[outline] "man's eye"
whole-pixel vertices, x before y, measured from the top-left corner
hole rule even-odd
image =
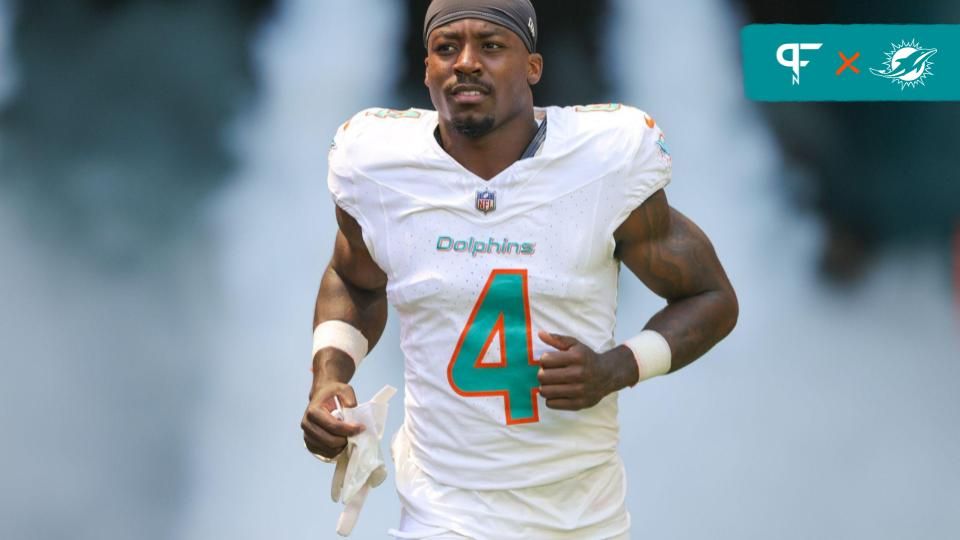
[[[488,49],[500,49],[504,48],[502,44],[498,43],[489,42],[485,44],[484,43],[484,47]]]
[[[444,54],[448,53],[453,52],[454,48],[453,45],[447,44],[442,44],[435,47],[434,51],[439,54]]]

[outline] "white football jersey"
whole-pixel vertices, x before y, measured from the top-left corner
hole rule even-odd
[[[614,231],[643,201],[670,181],[671,161],[660,130],[649,116],[634,108],[614,104],[537,110],[549,120],[545,142],[536,156],[516,162],[488,181],[465,169],[442,149],[433,134],[439,122],[436,111],[372,109],[360,112],[340,128],[330,151],[328,185],[336,204],[359,221],[369,253],[388,277],[387,296],[398,313],[405,370],[405,432],[415,464],[436,481],[458,488],[476,490],[527,488],[564,480],[616,458],[618,437],[617,394],[609,395],[593,408],[574,412],[548,409],[538,391],[538,357],[551,349],[536,337],[539,330],[573,336],[600,353],[613,347],[619,264],[614,257]]]

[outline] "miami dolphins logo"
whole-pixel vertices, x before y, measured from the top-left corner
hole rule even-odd
[[[659,137],[656,143],[658,147],[660,160],[665,163],[672,164],[672,158],[663,133],[660,133]]]
[[[910,42],[903,41],[898,45],[890,43],[893,48],[891,52],[885,54],[887,59],[884,63],[884,69],[878,69],[870,68],[870,72],[877,76],[890,79],[892,83],[898,83],[902,90],[908,87],[915,87],[919,85],[925,85],[924,78],[934,75],[931,68],[934,64],[930,59],[939,50],[922,48],[915,39]]]

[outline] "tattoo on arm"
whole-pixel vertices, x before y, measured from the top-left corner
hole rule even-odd
[[[701,356],[732,331],[737,319],[738,311],[736,296],[710,241],[700,228],[685,216],[668,205],[665,195],[661,190],[633,212],[617,231],[617,255],[653,292],[667,300],[667,306],[650,319],[645,327],[660,332],[672,347],[672,372],[682,368]]]

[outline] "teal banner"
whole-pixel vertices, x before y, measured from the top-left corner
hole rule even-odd
[[[750,99],[760,101],[960,101],[960,25],[748,25],[741,31],[745,94]]]

